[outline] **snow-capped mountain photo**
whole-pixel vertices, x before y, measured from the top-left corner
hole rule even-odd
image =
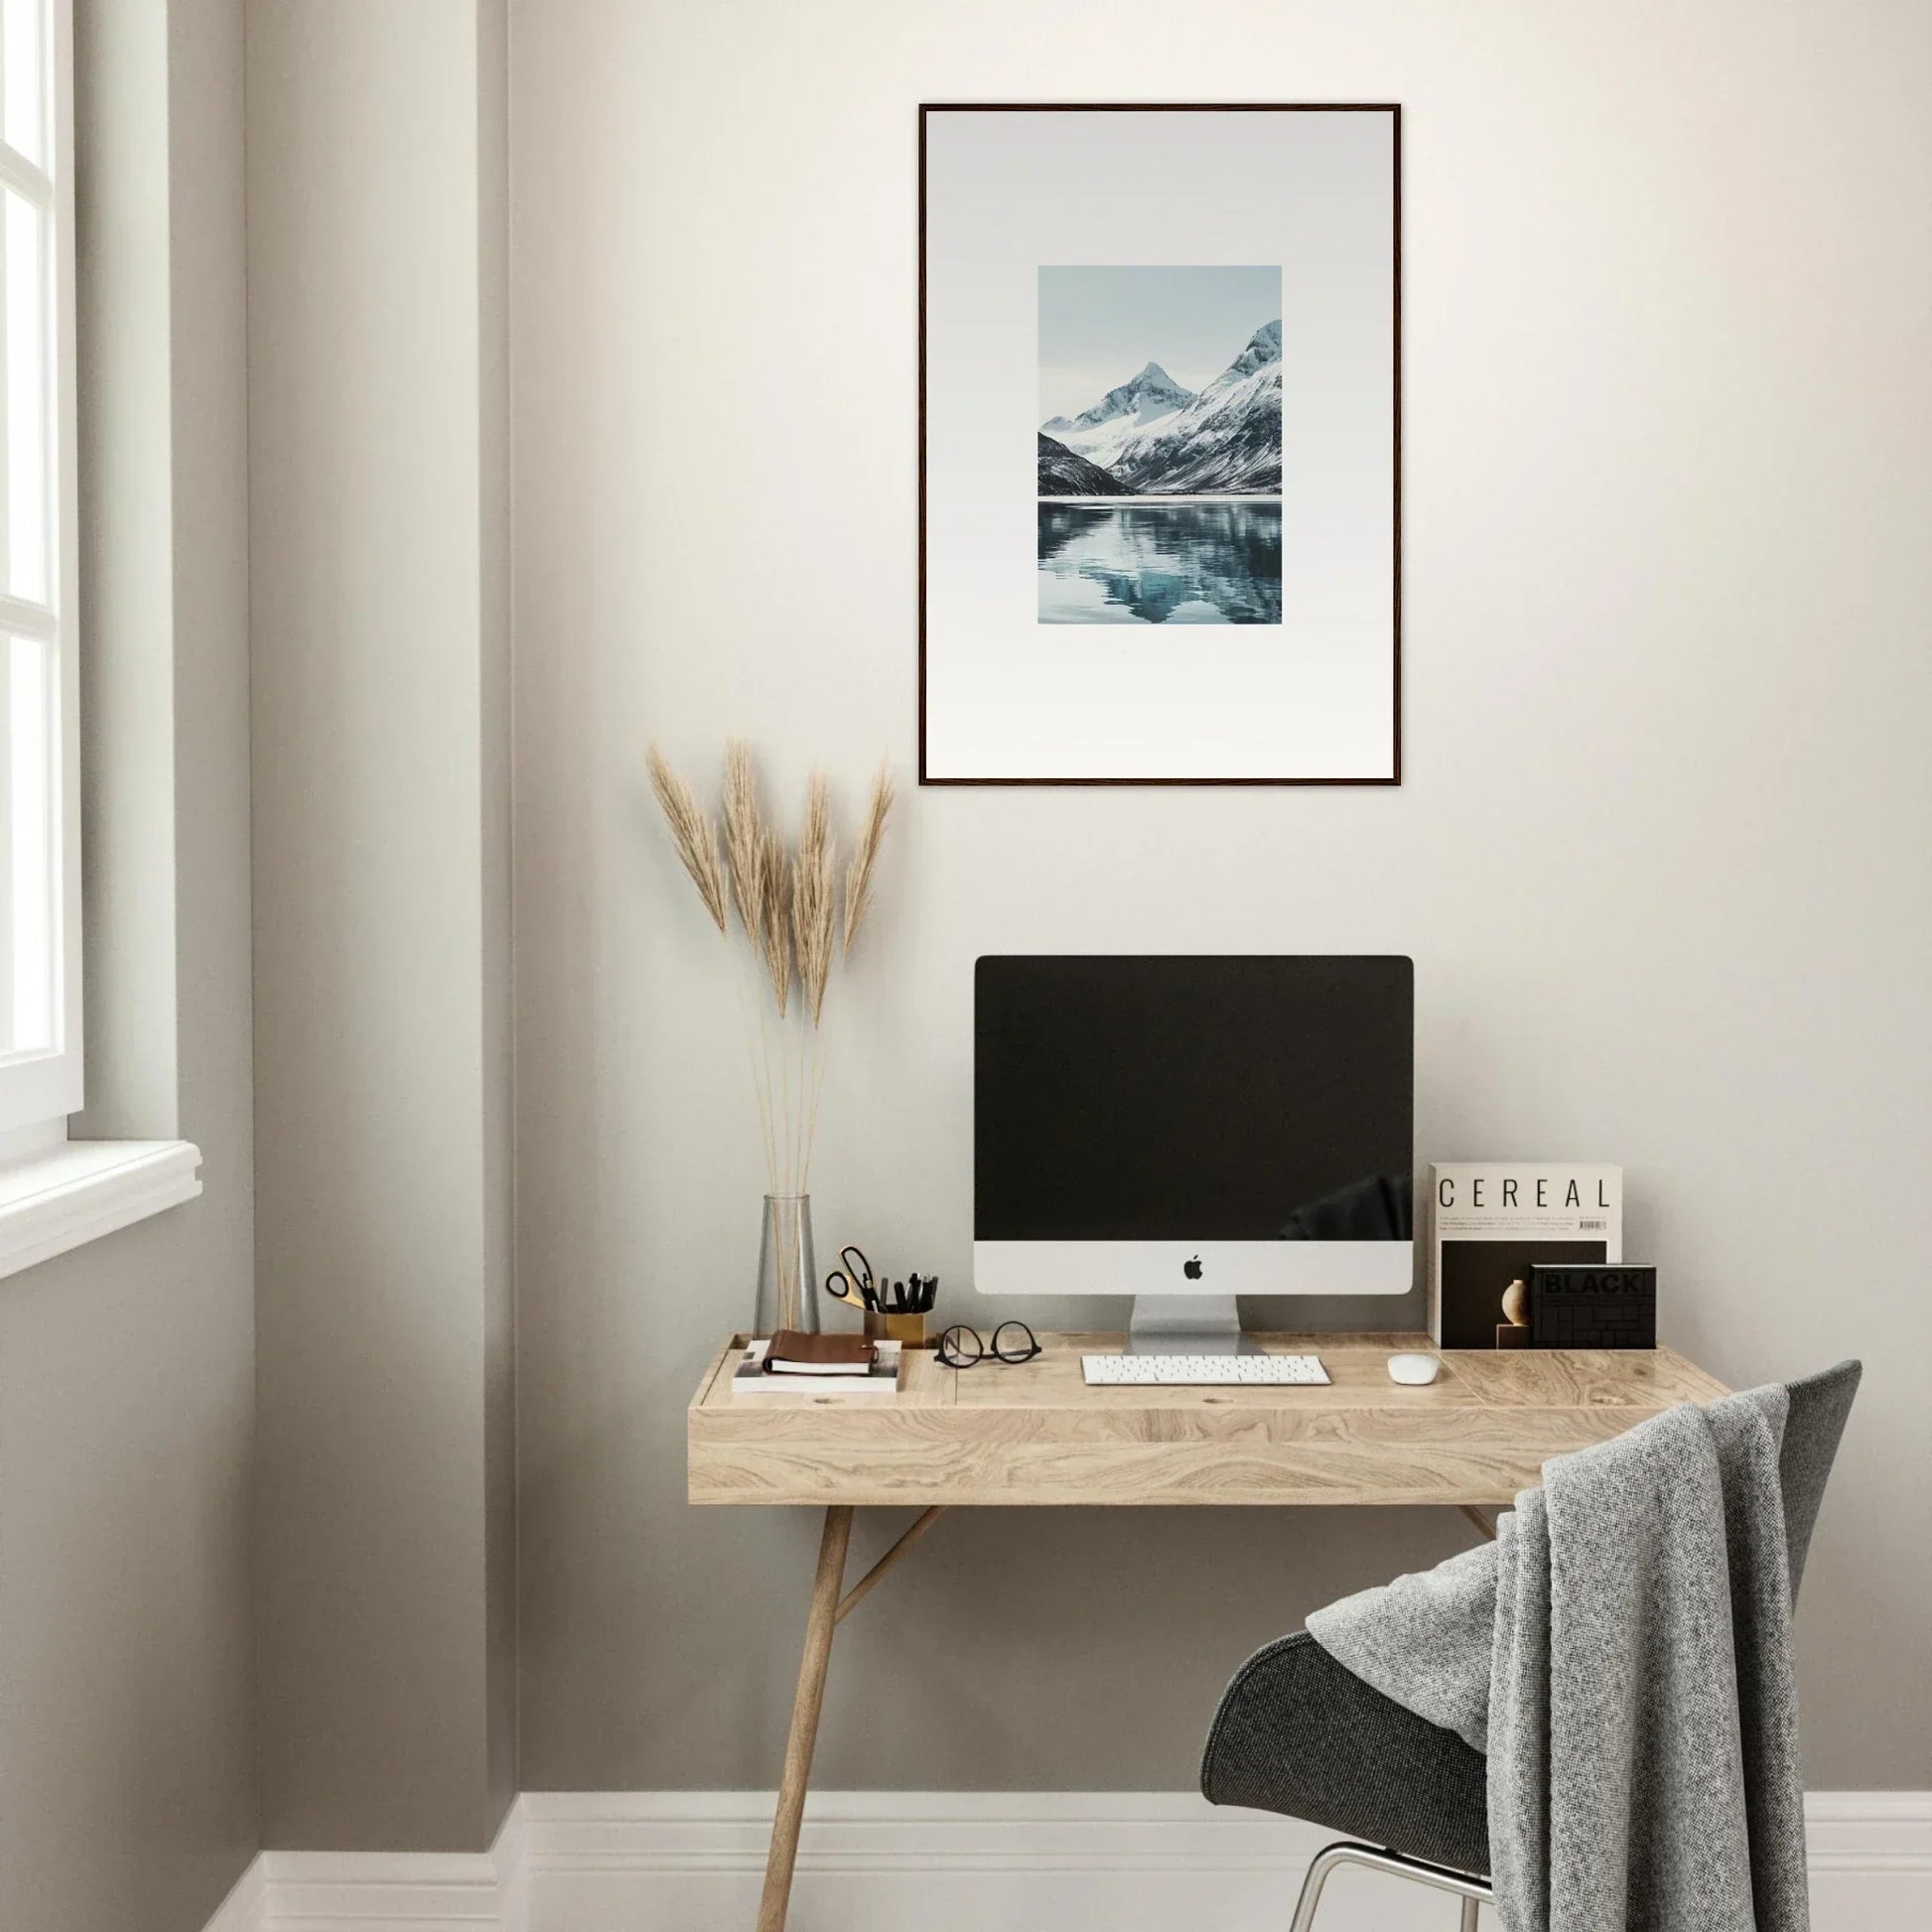
[[[1040,420],[1037,425],[1036,495],[1039,500],[1040,622],[1280,622],[1283,352],[1279,267],[1081,267],[1039,268]],[[1161,500],[1225,503],[1228,516],[1160,519]],[[1273,574],[1271,583],[1227,586],[1227,559]],[[1066,505],[1097,505],[1078,520],[1079,542],[1068,553]],[[1215,545],[1213,566],[1190,564],[1190,546]]]

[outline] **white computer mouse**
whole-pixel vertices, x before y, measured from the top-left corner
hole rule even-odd
[[[1437,1379],[1441,1366],[1440,1359],[1433,1355],[1421,1353],[1396,1353],[1389,1357],[1387,1365],[1389,1377],[1396,1383],[1417,1386],[1433,1383]]]

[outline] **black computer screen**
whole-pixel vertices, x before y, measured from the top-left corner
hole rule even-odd
[[[1394,956],[983,956],[976,965],[975,1238],[981,1240],[1386,1240],[1410,1238],[1413,1093],[1413,962]]]

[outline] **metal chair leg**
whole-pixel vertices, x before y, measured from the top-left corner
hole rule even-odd
[[[1330,1872],[1340,1863],[1349,1862],[1346,1855],[1355,1848],[1341,1843],[1324,1849],[1311,1863],[1305,1880],[1289,1932],[1310,1932],[1323,1887]]]
[[[1324,1848],[1311,1863],[1289,1932],[1310,1932],[1325,1882],[1335,1867],[1348,1863],[1381,1871],[1456,1895],[1461,1901],[1460,1932],[1476,1932],[1479,1903],[1493,1899],[1493,1890],[1488,1880],[1363,1844],[1342,1841]]]

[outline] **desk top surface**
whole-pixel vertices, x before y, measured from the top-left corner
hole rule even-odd
[[[688,1412],[689,1496],[692,1503],[916,1505],[1440,1503],[1503,1504],[1538,1481],[1546,1458],[1603,1441],[1681,1401],[1707,1401],[1725,1392],[1723,1384],[1673,1351],[1443,1351],[1439,1380],[1421,1388],[1391,1383],[1385,1362],[1395,1351],[1437,1352],[1425,1335],[1397,1333],[1266,1334],[1255,1337],[1267,1351],[1316,1353],[1332,1378],[1329,1386],[1087,1387],[1079,1355],[1120,1349],[1120,1333],[1041,1333],[1042,1355],[1029,1363],[948,1370],[928,1351],[910,1351],[897,1396],[733,1398],[728,1380],[745,1338],[735,1335],[708,1365]]]

